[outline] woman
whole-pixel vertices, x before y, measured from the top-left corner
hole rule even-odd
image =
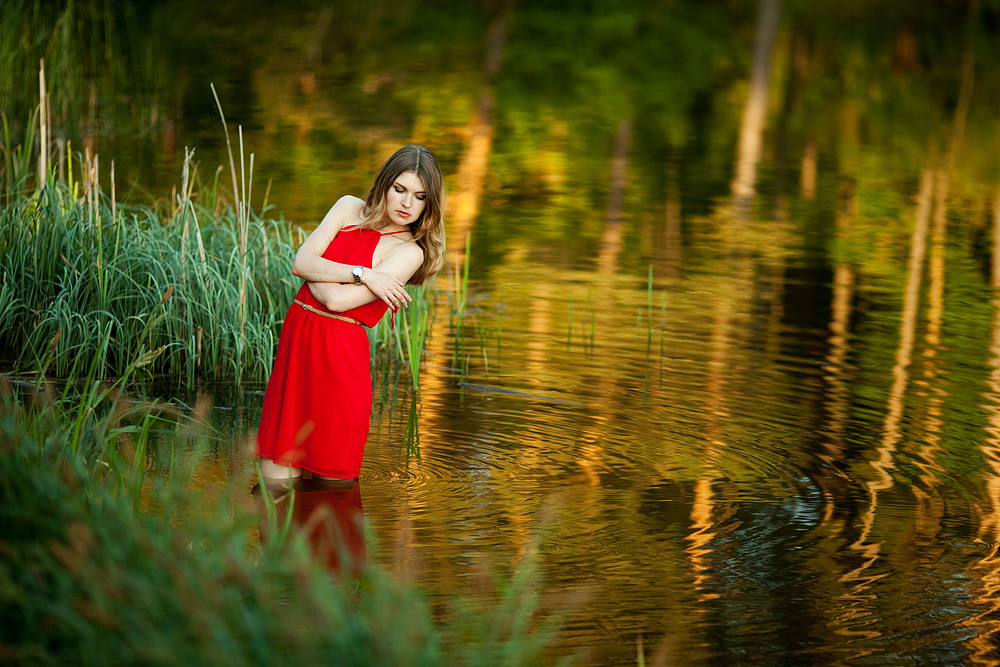
[[[443,182],[437,159],[424,146],[408,145],[398,150],[380,168],[364,201],[344,195],[298,249],[291,272],[305,281],[284,320],[274,366],[267,386],[257,441],[263,476],[284,479],[300,476],[304,468],[323,478],[350,480],[357,478],[368,433],[372,399],[368,337],[364,328],[375,326],[389,307],[395,312],[411,300],[403,285],[423,283],[440,269],[444,261]]]

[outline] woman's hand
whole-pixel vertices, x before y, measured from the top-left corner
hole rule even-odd
[[[401,307],[407,307],[412,299],[406,291],[403,283],[388,273],[365,267],[361,277],[361,282],[378,298],[384,301],[394,312]]]

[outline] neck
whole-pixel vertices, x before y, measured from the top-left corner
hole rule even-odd
[[[410,226],[399,225],[387,220],[374,227],[377,230],[384,233],[388,232],[407,231],[411,231]]]

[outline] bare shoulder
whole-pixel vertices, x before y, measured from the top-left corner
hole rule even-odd
[[[346,195],[339,198],[329,210],[317,228],[318,236],[323,238],[328,243],[342,228],[361,223],[361,212],[364,205],[364,201],[351,195]]]
[[[381,266],[387,269],[393,267],[402,268],[408,277],[423,263],[423,251],[417,243],[394,238],[390,241],[387,237],[383,237],[382,243],[390,243],[384,249],[380,248],[379,258],[373,266]]]
[[[361,212],[364,206],[365,202],[361,199],[352,195],[344,195],[337,200],[331,209],[328,215],[337,218],[341,223],[341,227],[357,224],[361,219]]]
[[[298,251],[322,256],[322,255],[330,243],[339,233],[343,228],[360,223],[361,219],[360,214],[365,202],[355,197],[346,194],[334,203],[318,226],[311,232]]]
[[[424,251],[416,242],[410,241],[400,241],[396,247],[391,250],[392,253],[400,255],[402,258],[413,261],[422,262],[424,255]]]
[[[404,253],[409,257],[419,257],[420,259],[424,259],[424,249],[417,245],[417,242],[411,239],[406,241],[400,241],[399,246],[395,249],[399,252]]]

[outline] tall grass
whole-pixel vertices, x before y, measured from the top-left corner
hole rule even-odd
[[[402,326],[404,338],[406,345],[406,353],[413,389],[417,390],[419,386],[419,369],[426,341],[428,335],[433,311],[426,297],[426,289],[421,287],[415,290],[418,296],[413,298],[402,319]]]
[[[265,379],[270,371],[281,319],[298,286],[291,278],[291,261],[302,232],[283,223],[253,216],[252,224],[240,224],[237,213],[220,198],[196,200],[185,194],[172,211],[117,203],[100,190],[98,161],[85,158],[81,164],[85,195],[78,200],[67,186],[55,183],[0,209],[0,292],[9,296],[8,306],[0,308],[0,355],[15,362],[17,371],[46,373],[65,378],[80,359],[97,359],[97,378],[123,376],[131,360],[157,353],[142,369],[147,374],[175,376],[193,383],[196,377],[220,379]],[[104,349],[100,343],[105,337],[112,343]]]
[[[5,113],[0,113],[0,120],[3,134],[0,148],[3,152],[3,176],[0,180],[3,190],[0,194],[0,203],[9,203],[24,195],[27,190],[30,179],[34,173],[32,169],[32,164],[35,130],[38,120],[37,108],[30,116],[26,133],[23,143],[15,143],[10,121]]]
[[[419,375],[427,341],[442,297],[438,290],[436,279],[425,284],[406,288],[412,299],[407,308],[403,309],[393,318],[383,318],[376,326],[369,330],[369,339],[373,372],[385,372],[379,365],[403,363],[409,372],[412,388],[416,391],[419,387]]]

